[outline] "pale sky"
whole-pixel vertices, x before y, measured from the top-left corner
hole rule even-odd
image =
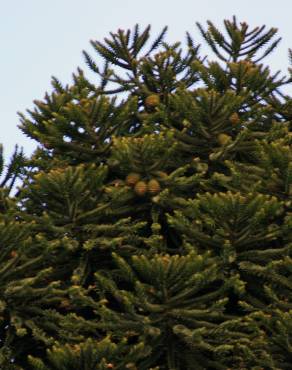
[[[224,20],[236,15],[239,21],[245,21],[251,26],[277,27],[283,40],[278,48],[266,61],[274,71],[281,69],[286,75],[288,64],[288,48],[292,48],[292,0],[247,0],[243,1],[229,0],[144,0],[46,0],[0,0],[1,7],[0,18],[0,42],[1,48],[0,71],[1,90],[0,109],[1,113],[0,122],[1,133],[0,140],[4,145],[6,156],[10,156],[11,151],[16,143],[24,147],[26,154],[30,154],[35,147],[35,143],[25,137],[17,127],[19,120],[16,112],[33,108],[33,99],[42,99],[46,91],[51,91],[50,79],[53,74],[64,84],[71,83],[71,75],[79,65],[86,72],[87,68],[83,59],[82,50],[87,50],[93,57],[94,53],[89,43],[89,39],[102,40],[111,32],[115,32],[118,28],[131,29],[137,22],[141,27],[151,24],[154,37],[167,24],[169,29],[166,41],[184,41],[185,31],[189,31],[196,42],[203,42],[195,26],[196,20],[203,24],[209,19],[220,28]]]

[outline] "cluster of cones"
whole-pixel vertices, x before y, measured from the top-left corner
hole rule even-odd
[[[137,173],[131,173],[127,175],[126,180],[125,180],[127,185],[132,187],[133,188],[135,193],[139,196],[143,196],[146,194],[154,195],[158,194],[161,190],[161,186],[158,180],[154,178],[151,179],[147,181],[142,180],[140,175]]]

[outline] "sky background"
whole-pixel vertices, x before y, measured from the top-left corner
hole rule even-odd
[[[55,76],[64,84],[71,83],[71,76],[78,66],[87,71],[81,51],[86,49],[93,57],[94,53],[89,43],[90,39],[102,41],[111,31],[115,31],[119,28],[131,30],[137,22],[141,27],[152,24],[152,35],[156,34],[167,24],[169,29],[166,41],[184,41],[185,34],[188,30],[197,42],[203,42],[195,26],[196,20],[203,24],[209,19],[219,27],[222,27],[222,21],[236,15],[239,21],[245,21],[251,26],[277,27],[283,40],[278,48],[266,61],[273,71],[280,70],[286,73],[288,66],[288,48],[292,48],[292,0],[269,1],[265,0],[247,0],[243,1],[227,0],[145,0],[49,0],[0,0],[0,42],[1,48],[0,71],[1,95],[0,104],[1,114],[0,121],[1,135],[0,140],[4,145],[6,157],[10,156],[15,144],[23,146],[26,154],[31,154],[37,144],[26,137],[18,128],[19,120],[17,113],[33,108],[33,99],[42,99],[46,91],[51,92],[51,75]],[[207,52],[211,55],[210,51],[204,48]]]

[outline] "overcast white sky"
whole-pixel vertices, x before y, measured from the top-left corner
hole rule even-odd
[[[209,19],[220,27],[224,19],[229,19],[235,14],[239,21],[245,21],[252,26],[263,25],[279,28],[279,34],[283,39],[279,47],[267,61],[273,70],[281,70],[286,73],[288,65],[287,49],[292,47],[292,0],[247,0],[243,1],[227,0],[144,0],[39,0],[0,0],[0,42],[1,48],[0,71],[1,90],[0,109],[1,114],[0,121],[1,134],[0,140],[4,145],[8,157],[16,143],[24,147],[26,153],[30,154],[35,147],[35,143],[27,139],[17,127],[19,121],[16,113],[33,107],[32,101],[43,97],[45,92],[51,89],[50,85],[51,75],[55,76],[64,83],[71,83],[71,75],[79,65],[83,70],[87,69],[81,53],[84,48],[92,54],[89,39],[102,40],[111,31],[115,31],[119,28],[132,28],[137,22],[142,27],[150,23],[154,35],[165,25],[169,26],[167,41],[184,41],[185,31],[189,31],[197,41],[201,41],[194,22],[198,21],[204,24]]]

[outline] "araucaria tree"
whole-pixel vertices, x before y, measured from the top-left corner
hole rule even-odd
[[[214,60],[201,56],[199,46],[187,32],[186,46],[165,43],[166,27],[154,41],[150,41],[150,26],[141,31],[137,25],[132,31],[117,30],[102,42],[92,41],[92,47],[105,63],[101,67],[89,53],[83,52],[87,63],[97,77],[97,84],[88,79],[80,68],[73,76],[73,85],[63,86],[56,77],[52,79],[53,92],[35,102],[35,109],[21,116],[20,130],[40,144],[32,156],[24,161],[22,155],[16,154],[7,179],[19,177],[22,184],[9,196],[10,187],[4,181],[1,188],[0,231],[0,298],[1,320],[0,365],[1,369],[48,370],[95,370],[99,369],[162,370],[292,369],[292,124],[292,99],[286,92],[292,79],[270,71],[263,61],[279,43],[275,29],[252,28],[234,19],[225,21],[222,33],[209,21],[207,27],[198,24],[198,32],[212,49]]]

